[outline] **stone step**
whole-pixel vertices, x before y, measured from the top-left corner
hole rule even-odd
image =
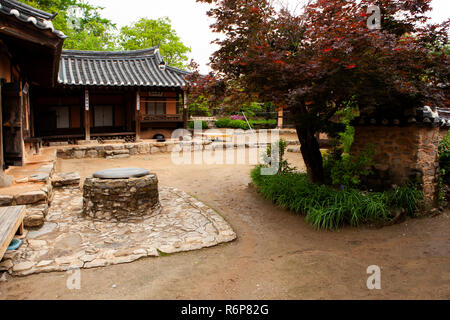
[[[27,206],[26,213],[24,220],[24,224],[25,228],[37,228],[41,227],[44,223],[45,221],[45,217],[47,214],[49,207],[47,203],[39,205],[34,206],[34,205]]]
[[[295,153],[301,153],[300,147],[289,147],[287,150],[288,152]]]
[[[114,159],[129,158],[130,156],[130,154],[117,154],[108,156],[104,157],[107,159]]]
[[[25,205],[34,204],[42,202],[47,202],[47,193],[41,190],[36,190],[38,191],[33,191],[20,194],[15,197],[16,204],[19,205]]]
[[[66,141],[61,141],[59,142],[50,142],[48,143],[50,147],[55,146],[65,146],[70,144]]]
[[[130,150],[128,149],[116,149],[114,150],[107,150],[105,151],[105,155],[108,156],[117,155],[130,154]]]
[[[50,177],[50,173],[37,173],[39,174],[32,175],[28,177],[28,181],[26,182],[43,182],[45,183],[49,181]]]
[[[52,183],[53,187],[59,187],[71,185],[79,185],[80,183],[80,174],[77,172],[72,172],[68,173],[61,173],[57,174],[52,177]]]
[[[11,206],[13,202],[14,198],[12,195],[0,195],[0,206]]]

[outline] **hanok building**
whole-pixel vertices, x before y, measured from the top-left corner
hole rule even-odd
[[[172,130],[185,127],[187,122],[183,91],[185,71],[165,65],[157,47],[134,51],[112,52],[103,52],[63,50],[60,62],[58,82],[55,88],[37,88],[34,92],[33,105],[35,121],[35,135],[46,140],[78,140],[103,139],[117,136],[139,140],[157,138],[159,134],[169,139]]]
[[[26,158],[35,151],[35,145],[33,119],[30,102],[30,91],[35,86],[51,87],[57,83],[60,56],[65,36],[61,32],[54,29],[51,21],[55,16],[28,6],[13,0],[0,0],[0,87],[1,91],[0,110],[0,168],[10,165],[22,165]]]
[[[132,140],[159,138],[170,138],[173,130],[186,127],[187,117],[183,88],[187,72],[166,65],[157,47],[142,50],[119,52],[102,52],[62,50],[63,43],[66,36],[53,28],[52,21],[55,15],[33,8],[14,0],[0,0],[0,89],[1,93],[0,108],[0,165],[3,169],[11,165],[20,166],[32,155],[38,152],[43,141],[106,139],[120,137]]]

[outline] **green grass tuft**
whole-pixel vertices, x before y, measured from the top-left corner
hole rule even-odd
[[[270,176],[262,176],[260,172],[261,166],[257,166],[251,172],[251,178],[257,189],[265,199],[270,200],[280,207],[296,213],[306,215],[306,221],[318,229],[334,230],[346,224],[357,226],[363,223],[381,223],[389,221],[391,209],[398,208],[404,208],[408,214],[412,214],[419,208],[419,204],[423,199],[423,194],[412,185],[407,184],[392,191],[367,193],[351,188],[337,189],[324,185],[318,185],[310,182],[306,174],[296,173],[279,174]]]

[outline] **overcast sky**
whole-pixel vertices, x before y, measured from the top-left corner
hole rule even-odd
[[[132,23],[143,17],[154,19],[166,16],[170,18],[172,22],[172,26],[180,37],[185,45],[189,46],[192,50],[190,57],[200,64],[201,71],[206,73],[210,70],[207,65],[209,61],[209,56],[218,48],[210,42],[217,38],[217,35],[212,32],[209,27],[213,20],[206,16],[206,12],[210,6],[202,3],[198,3],[194,0],[90,0],[86,0],[91,4],[103,7],[102,15],[117,24],[118,28]],[[432,0],[433,11],[430,16],[434,22],[439,22],[443,21],[449,17],[450,7],[450,0]],[[298,0],[281,0],[290,3],[296,3]]]

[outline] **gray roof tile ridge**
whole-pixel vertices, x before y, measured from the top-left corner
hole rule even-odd
[[[138,57],[153,56],[155,51],[156,46],[151,48],[136,50],[112,51],[98,51],[80,50],[66,49],[62,50],[62,57],[75,56],[82,58],[88,58],[109,59],[114,58],[118,59],[121,58],[128,59],[131,57]]]
[[[0,12],[7,15],[11,16],[15,16],[18,20],[27,23],[31,23],[37,28],[41,30],[49,30],[58,37],[62,39],[68,38],[63,32],[54,29],[52,21],[51,20],[58,14],[51,14],[47,12],[37,9],[22,3],[14,0],[0,0]]]

